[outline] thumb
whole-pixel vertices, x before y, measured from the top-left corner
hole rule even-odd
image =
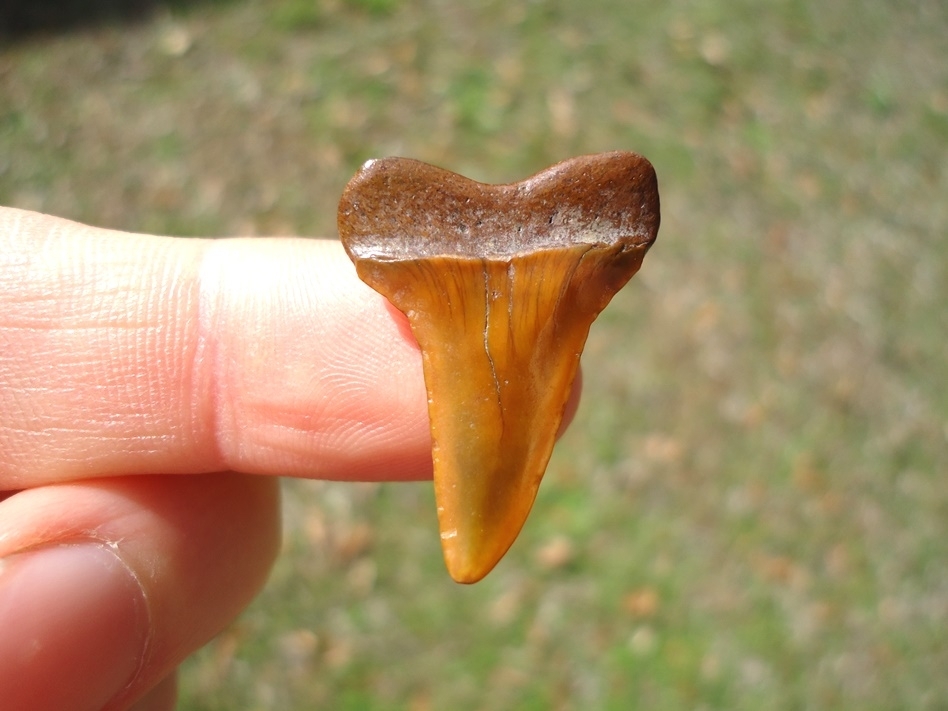
[[[167,695],[170,686],[161,684],[184,658],[218,633],[247,605],[262,586],[279,548],[279,504],[277,479],[229,473],[225,475],[116,477],[25,489],[0,503],[0,697],[4,711],[121,710],[150,690]]]

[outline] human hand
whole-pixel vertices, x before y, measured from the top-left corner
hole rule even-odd
[[[402,315],[359,280],[338,242],[286,238],[206,240],[144,236],[101,230],[34,213],[0,207],[0,695],[5,710],[168,709],[174,706],[176,665],[225,627],[262,587],[279,546],[278,484],[275,475],[345,480],[411,480],[431,477],[430,440],[420,356]]]
[[[170,708],[174,667],[218,632],[247,604],[263,584],[279,545],[278,480],[249,473],[344,479],[416,479],[430,476],[430,447],[419,353],[409,335],[384,300],[360,282],[336,242],[292,239],[184,240],[108,232],[24,211],[0,211],[0,463],[0,671],[0,707],[7,710],[124,708],[145,693],[141,708]]]

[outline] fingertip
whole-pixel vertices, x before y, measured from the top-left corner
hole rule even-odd
[[[212,401],[216,403],[217,443],[225,466],[239,471],[342,480],[416,479],[430,477],[430,440],[421,356],[401,314],[395,315],[387,301],[360,281],[339,242],[311,240],[227,240],[214,247],[201,272],[202,292],[215,295],[204,299],[217,305],[205,318],[206,341],[213,342],[214,357],[209,364],[216,372],[204,380],[214,383]]]

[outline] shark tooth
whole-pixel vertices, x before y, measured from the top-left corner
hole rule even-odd
[[[388,158],[366,162],[345,188],[339,205],[338,224],[341,239],[361,278],[405,314],[422,353],[433,448],[434,482],[442,547],[448,572],[459,583],[473,583],[485,576],[509,549],[526,520],[552,452],[591,323],[637,270],[657,234],[660,218],[656,176],[650,162],[635,153],[617,152],[572,158],[513,185],[486,185],[409,158]]]

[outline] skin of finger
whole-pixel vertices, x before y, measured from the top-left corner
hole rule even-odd
[[[182,660],[225,628],[262,588],[280,546],[278,479],[233,474],[184,477],[154,476],[120,477],[41,487],[22,491],[0,503],[0,557],[66,542],[93,540],[111,546],[142,585],[150,626],[139,672],[129,686],[119,691],[107,710],[125,709],[168,677]],[[42,670],[37,669],[36,683],[49,683]],[[104,622],[111,611],[102,610]],[[45,640],[44,644],[56,644],[58,640]]]
[[[420,354],[415,343],[383,298],[363,284],[337,241],[284,238],[205,240],[144,236],[98,229],[31,212],[0,208],[0,453],[0,491],[91,477],[136,473],[196,473],[226,470],[335,479],[419,479],[431,476],[430,443]]]

